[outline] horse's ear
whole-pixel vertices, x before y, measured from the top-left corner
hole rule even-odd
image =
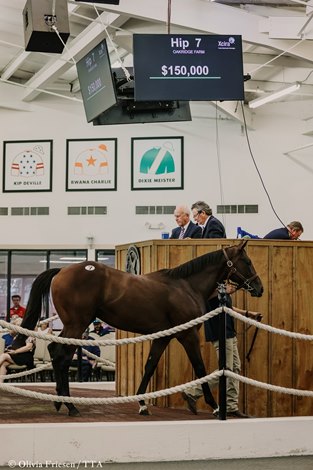
[[[245,247],[247,245],[248,241],[247,239],[243,240],[238,246],[238,248],[242,251]]]

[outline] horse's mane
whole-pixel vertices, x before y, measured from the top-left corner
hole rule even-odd
[[[164,274],[173,279],[186,278],[202,270],[209,264],[215,264],[220,261],[222,250],[218,250],[213,252],[208,253],[196,258],[182,264],[174,268],[161,270],[162,274]]]

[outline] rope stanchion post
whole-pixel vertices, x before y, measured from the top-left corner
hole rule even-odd
[[[222,307],[222,311],[219,315],[219,370],[223,372],[226,368],[226,314],[224,308],[226,305],[226,290],[225,285],[221,284],[218,288],[218,295],[220,306]],[[227,410],[227,380],[226,375],[222,374],[219,379],[219,420],[226,420]]]
[[[79,346],[76,353],[77,355],[77,378],[79,382],[83,382],[82,371],[82,348],[83,347]]]

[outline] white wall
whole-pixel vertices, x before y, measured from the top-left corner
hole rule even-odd
[[[160,238],[162,230],[150,230],[145,227],[146,222],[156,223],[163,222],[169,231],[176,224],[172,216],[151,216],[135,215],[135,205],[173,205],[184,202],[190,205],[197,200],[202,199],[208,202],[216,213],[216,204],[259,204],[259,214],[240,214],[228,215],[223,219],[229,238],[236,237],[237,226],[261,236],[280,225],[271,208],[252,161],[242,127],[239,123],[224,116],[216,122],[214,108],[207,103],[192,103],[192,110],[194,118],[192,122],[161,124],[143,124],[94,127],[86,122],[82,104],[42,95],[41,101],[36,101],[32,112],[22,112],[0,109],[1,140],[20,140],[53,139],[53,191],[45,193],[1,193],[0,207],[33,206],[50,206],[50,216],[2,216],[2,229],[0,233],[0,245],[23,245],[35,247],[41,245],[86,246],[86,237],[92,235],[97,246],[108,246],[135,241]],[[313,221],[311,215],[312,183],[312,157],[313,147],[292,154],[293,158],[284,157],[283,152],[313,142],[311,137],[303,136],[304,124],[299,117],[311,108],[311,102],[269,104],[258,109],[254,119],[255,129],[248,132],[254,156],[276,210],[285,224],[293,220],[301,220],[305,229],[302,239],[313,239]],[[184,136],[185,154],[184,190],[152,191],[130,191],[131,137],[172,136]],[[66,138],[118,138],[118,168],[117,191],[65,192]],[[67,216],[67,206],[108,205],[108,216]],[[219,177],[218,161],[220,161],[221,172]],[[220,180],[222,184],[222,198]]]

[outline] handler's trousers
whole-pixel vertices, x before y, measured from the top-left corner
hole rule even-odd
[[[237,337],[226,339],[226,367],[235,373],[239,374],[241,370],[241,364],[237,344]],[[239,390],[239,381],[229,377],[227,377],[227,412],[233,412],[238,410]],[[186,392],[194,398],[196,399],[200,398],[203,394],[201,385],[198,385],[187,390]],[[219,383],[219,376],[208,381],[210,388],[216,387]],[[219,341],[211,342],[216,350],[217,358],[219,358]]]

